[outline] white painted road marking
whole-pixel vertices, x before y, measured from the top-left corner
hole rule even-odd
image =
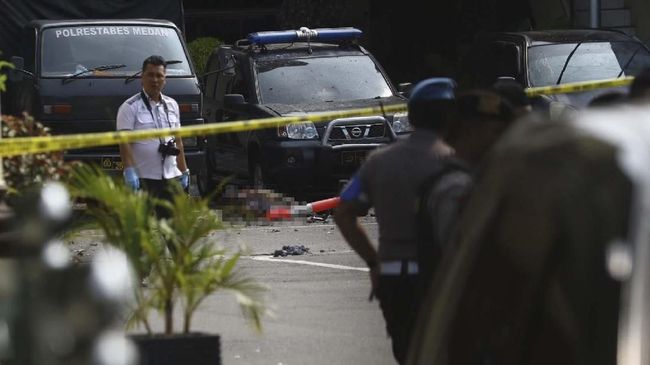
[[[272,256],[251,256],[250,259],[258,261],[273,262],[279,262],[306,265],[322,267],[334,269],[345,270],[349,270],[367,272],[370,270],[368,268],[356,267],[332,264],[323,263],[300,260],[283,259],[275,258]]]

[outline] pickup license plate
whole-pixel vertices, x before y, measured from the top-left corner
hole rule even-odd
[[[123,170],[123,164],[120,157],[103,157],[102,156],[100,165],[102,169],[107,170]]]
[[[367,155],[367,151],[343,151],[341,154],[341,164],[344,166],[360,166],[365,160]]]

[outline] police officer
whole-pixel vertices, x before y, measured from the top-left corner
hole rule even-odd
[[[190,171],[187,166],[181,139],[170,136],[162,138],[148,139],[120,145],[120,152],[124,168],[124,177],[126,184],[135,190],[143,188],[154,196],[169,199],[170,195],[168,188],[170,181],[179,181],[184,189],[188,188]],[[153,55],[144,60],[142,67],[142,91],[128,99],[120,106],[117,117],[117,130],[140,130],[164,128],[180,128],[180,117],[178,103],[172,98],[161,93],[165,84],[166,70],[166,61],[160,56]]]
[[[433,78],[422,81],[414,87],[409,102],[409,119],[415,130],[408,138],[374,151],[340,194],[341,202],[336,210],[334,218],[345,239],[367,264],[370,269],[372,292],[378,297],[392,343],[394,356],[400,363],[404,363],[418,304],[418,272],[416,207],[419,199],[418,188],[445,156],[449,156],[452,150],[441,141],[440,133],[445,127],[454,104],[455,81],[447,78]],[[370,207],[374,207],[379,229],[379,243],[376,251],[364,229],[358,224],[357,216],[365,215]]]
[[[434,176],[433,180],[427,181],[428,185],[423,197],[426,201],[426,217],[429,246],[434,247],[442,254],[449,249],[448,243],[465,201],[468,197],[473,184],[474,176],[480,164],[495,143],[518,116],[522,115],[521,105],[513,106],[508,98],[492,90],[470,90],[456,96],[457,112],[453,122],[445,132],[444,139],[455,151],[454,157],[445,161],[446,166]],[[428,275],[432,274],[434,270],[429,270]]]

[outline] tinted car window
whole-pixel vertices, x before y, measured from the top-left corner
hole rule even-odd
[[[141,70],[143,60],[152,55],[159,55],[168,60],[179,60],[183,63],[168,65],[167,70],[167,76],[188,76],[192,73],[179,37],[176,31],[170,28],[145,26],[112,26],[94,25],[88,26],[57,28],[48,29],[44,31],[41,59],[42,65],[42,76],[49,77],[63,76],[102,65],[113,64],[125,64],[126,67],[102,72],[108,76],[122,76],[129,75]]]
[[[376,98],[392,96],[392,92],[387,82],[370,58],[366,56],[342,56],[338,57],[305,58],[286,60],[263,60],[256,63],[262,103],[287,104],[302,104]]]
[[[641,44],[634,42],[595,42],[581,44],[568,62],[565,72],[562,76],[561,83],[565,83],[612,78],[616,78],[624,67],[625,69],[622,76],[636,74],[645,67],[650,66],[650,54]],[[544,86],[556,84],[563,67],[571,51],[576,47],[577,43],[570,44],[558,44],[533,46],[528,49],[529,75],[532,86]]]

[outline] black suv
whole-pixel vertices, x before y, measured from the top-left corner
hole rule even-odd
[[[207,123],[282,116],[307,116],[312,113],[405,103],[406,99],[397,91],[381,67],[371,54],[355,42],[362,32],[353,28],[310,29],[302,28],[297,31],[262,32],[250,34],[246,40],[240,40],[234,45],[222,45],[215,49],[208,61],[204,83],[204,115]],[[288,193],[315,195],[336,192],[342,182],[349,178],[359,166],[369,151],[383,144],[389,143],[411,130],[405,113],[390,115],[380,115],[339,119],[315,125],[308,120],[285,127],[211,136],[208,140],[207,165],[213,188],[223,177],[234,176],[237,184],[249,184],[256,188],[269,187]]]
[[[589,30],[555,30],[516,32],[488,33],[479,35],[466,58],[466,68],[474,86],[489,86],[500,77],[512,77],[526,87],[548,86],[573,82],[598,80],[637,75],[643,68],[650,66],[650,51],[641,41],[620,31],[587,29]],[[586,106],[592,98],[609,89],[601,89],[586,92],[545,96],[536,100],[540,107],[549,107],[553,110],[567,106],[580,108]]]

